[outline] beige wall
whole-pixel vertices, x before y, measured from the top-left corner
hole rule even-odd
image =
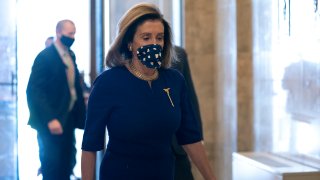
[[[236,37],[235,2],[222,0],[203,0],[199,1],[185,0],[185,43],[186,49],[189,55],[190,64],[193,77],[199,99],[203,124],[205,148],[207,148],[210,161],[219,179],[231,179],[231,153],[235,145],[235,136],[236,100]],[[199,173],[194,168],[195,179],[201,179]]]
[[[254,82],[254,66],[260,67],[266,65],[259,60],[265,60],[270,52],[266,44],[270,44],[263,34],[268,32],[271,33],[268,24],[261,21],[272,11],[268,8],[271,0],[265,2],[249,0],[185,0],[185,43],[186,49],[189,55],[190,64],[194,82],[199,99],[203,124],[205,145],[208,151],[209,157],[218,179],[225,180],[232,179],[232,153],[238,151],[247,151],[258,149],[265,144],[269,136],[265,136],[266,132],[270,134],[268,129],[261,132],[257,133],[255,129],[257,125],[261,125],[261,121],[256,122],[252,119],[265,120],[259,116],[255,116],[253,108],[255,103],[253,98],[254,94],[257,89],[253,86]],[[259,16],[259,18],[253,18],[254,10],[259,10],[266,15]],[[255,52],[253,47],[254,45],[265,52],[263,56]],[[194,167],[194,173],[197,179],[202,179],[198,172]],[[260,139],[264,140],[259,147],[255,146],[256,142],[260,143]],[[256,103],[257,111],[261,110],[260,105]],[[264,81],[260,81],[256,79],[257,83],[264,84]],[[256,23],[263,26],[252,26]]]
[[[185,44],[188,54],[195,87],[199,98],[204,134],[204,139],[211,163],[219,180],[227,180],[232,179],[232,153],[241,151],[270,152],[276,153],[278,152],[296,155],[305,155],[319,161],[319,154],[320,144],[318,139],[320,126],[319,119],[320,115],[319,84],[320,67],[319,63],[320,31],[319,11],[312,2],[292,1],[288,5],[281,0],[276,1],[272,0],[185,0]],[[197,170],[193,168],[196,179],[202,179]],[[290,17],[288,14],[290,6]]]

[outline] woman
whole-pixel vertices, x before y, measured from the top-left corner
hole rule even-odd
[[[96,79],[89,99],[87,120],[83,138],[82,150],[82,180],[94,180],[96,157],[96,151],[104,149],[105,129],[107,128],[109,139],[106,151],[100,167],[100,179],[107,180],[142,180],[147,179],[158,180],[172,180],[174,176],[174,159],[171,148],[171,141],[174,134],[176,134],[177,140],[184,148],[206,180],[215,180],[201,142],[202,140],[200,125],[196,120],[186,93],[185,83],[181,74],[174,70],[169,68],[173,54],[173,50],[171,34],[171,29],[156,6],[144,3],[132,7],[121,19],[119,25],[119,32],[106,57],[106,64],[109,68]]]

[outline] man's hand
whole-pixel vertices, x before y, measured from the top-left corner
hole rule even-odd
[[[60,123],[57,119],[55,119],[51,120],[48,124],[48,127],[51,133],[51,134],[58,135],[62,134],[63,133],[63,129]]]

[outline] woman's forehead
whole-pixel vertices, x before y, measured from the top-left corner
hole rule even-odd
[[[158,20],[147,20],[142,23],[142,24],[137,27],[137,31],[135,32],[140,33],[154,33],[152,32],[163,33],[164,31],[164,27],[162,21]]]

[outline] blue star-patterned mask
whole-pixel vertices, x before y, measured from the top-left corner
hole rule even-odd
[[[147,67],[150,68],[156,69],[161,67],[161,60],[162,60],[161,56],[162,48],[160,45],[156,44],[151,44],[149,45],[143,46],[137,49],[137,56],[141,63]]]

